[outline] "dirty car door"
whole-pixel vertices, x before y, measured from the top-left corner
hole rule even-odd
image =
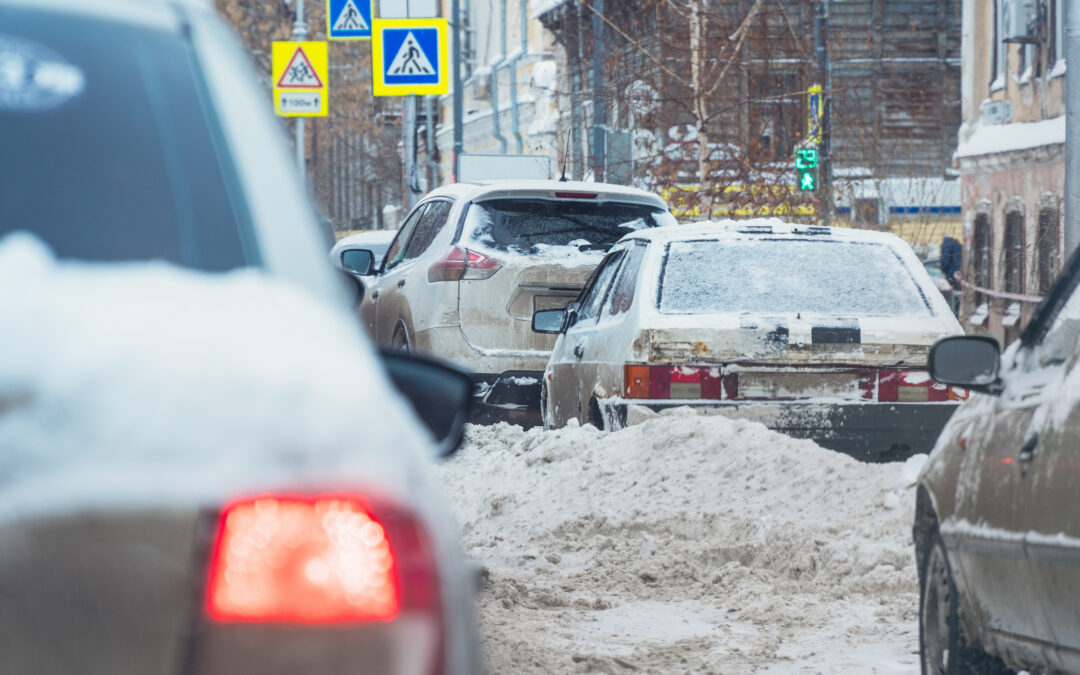
[[[418,206],[407,219],[387,251],[378,281],[371,293],[371,299],[374,304],[375,324],[375,338],[379,344],[390,345],[396,323],[396,285],[403,275],[400,268],[405,259],[406,247],[428,206],[425,202]]]
[[[608,294],[625,254],[622,249],[608,254],[597,268],[579,299],[579,305],[572,324],[568,328],[563,338],[563,362],[555,365],[555,378],[558,383],[558,397],[555,402],[561,406],[564,419],[576,417],[583,422],[588,422],[588,400],[582,398],[581,382],[584,375],[581,362],[589,339],[595,334],[601,308]]]

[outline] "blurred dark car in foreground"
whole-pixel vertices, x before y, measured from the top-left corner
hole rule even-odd
[[[1080,258],[1074,255],[1022,336],[1001,355],[994,339],[975,336],[946,338],[934,346],[929,363],[931,375],[940,382],[980,392],[960,406],[944,430],[920,476],[914,538],[921,573],[920,638],[924,673],[995,673],[1023,669],[1035,672],[1080,672],[1080,367]]]
[[[456,528],[428,465],[433,455],[451,453],[460,441],[472,383],[459,372],[398,354],[379,361],[348,308],[341,275],[327,264],[325,246],[267,98],[232,36],[204,4],[128,0],[0,0],[0,152],[7,168],[0,184],[0,308],[5,320],[0,381],[0,673],[471,673],[479,670],[469,570],[459,551]],[[434,434],[427,433],[390,381],[409,396]]]

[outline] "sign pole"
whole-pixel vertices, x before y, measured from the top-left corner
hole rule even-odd
[[[296,117],[296,149],[298,168],[302,182],[306,186],[305,117]],[[294,39],[298,42],[304,41],[306,37],[308,27],[304,19],[304,0],[295,0],[297,4],[296,18],[293,29],[293,33]]]

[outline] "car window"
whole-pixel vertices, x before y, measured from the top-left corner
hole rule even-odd
[[[189,44],[180,36],[146,28],[106,22],[94,23],[54,12],[0,7],[0,26],[17,27],[18,38],[0,30],[0,153],[6,168],[0,184],[0,235],[24,229],[43,239],[59,257],[99,261],[160,259],[204,270],[226,270],[260,262],[246,208],[213,111]]]
[[[1080,290],[1074,289],[1069,298],[1054,318],[1050,328],[1039,347],[1039,361],[1041,365],[1050,365],[1063,363],[1076,351],[1078,340],[1080,336]]]
[[[397,265],[405,259],[404,254],[407,243],[429,205],[423,204],[418,207],[409,217],[399,230],[397,235],[386,252],[384,271],[391,269]]]
[[[466,217],[465,232],[467,240],[491,250],[529,255],[556,253],[551,249],[597,250],[606,251],[625,235],[637,230],[676,223],[674,217],[666,210],[658,206],[581,200],[561,200],[520,198],[488,200],[472,204]]]
[[[781,314],[811,313],[838,316],[933,316],[929,302],[904,262],[889,246],[873,242],[754,237],[671,242],[668,246],[658,291],[658,309],[662,314],[758,313]]]
[[[584,293],[580,301],[578,312],[578,320],[596,318],[614,278],[625,255],[625,251],[621,250],[608,255],[594,273],[591,283]]]
[[[624,262],[618,276],[607,304],[606,312],[611,315],[617,315],[628,311],[633,302],[641,264],[645,257],[646,245],[640,243],[636,243],[627,250]]]
[[[405,247],[404,260],[414,260],[425,252],[444,225],[452,207],[452,202],[440,200],[429,204]]]

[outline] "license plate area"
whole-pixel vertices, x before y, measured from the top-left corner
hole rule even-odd
[[[869,397],[872,387],[872,381],[868,381],[864,374],[858,371],[823,372],[817,371],[779,372],[749,372],[743,371],[738,373],[738,393],[740,399],[783,400],[822,398],[849,400],[863,400]]]

